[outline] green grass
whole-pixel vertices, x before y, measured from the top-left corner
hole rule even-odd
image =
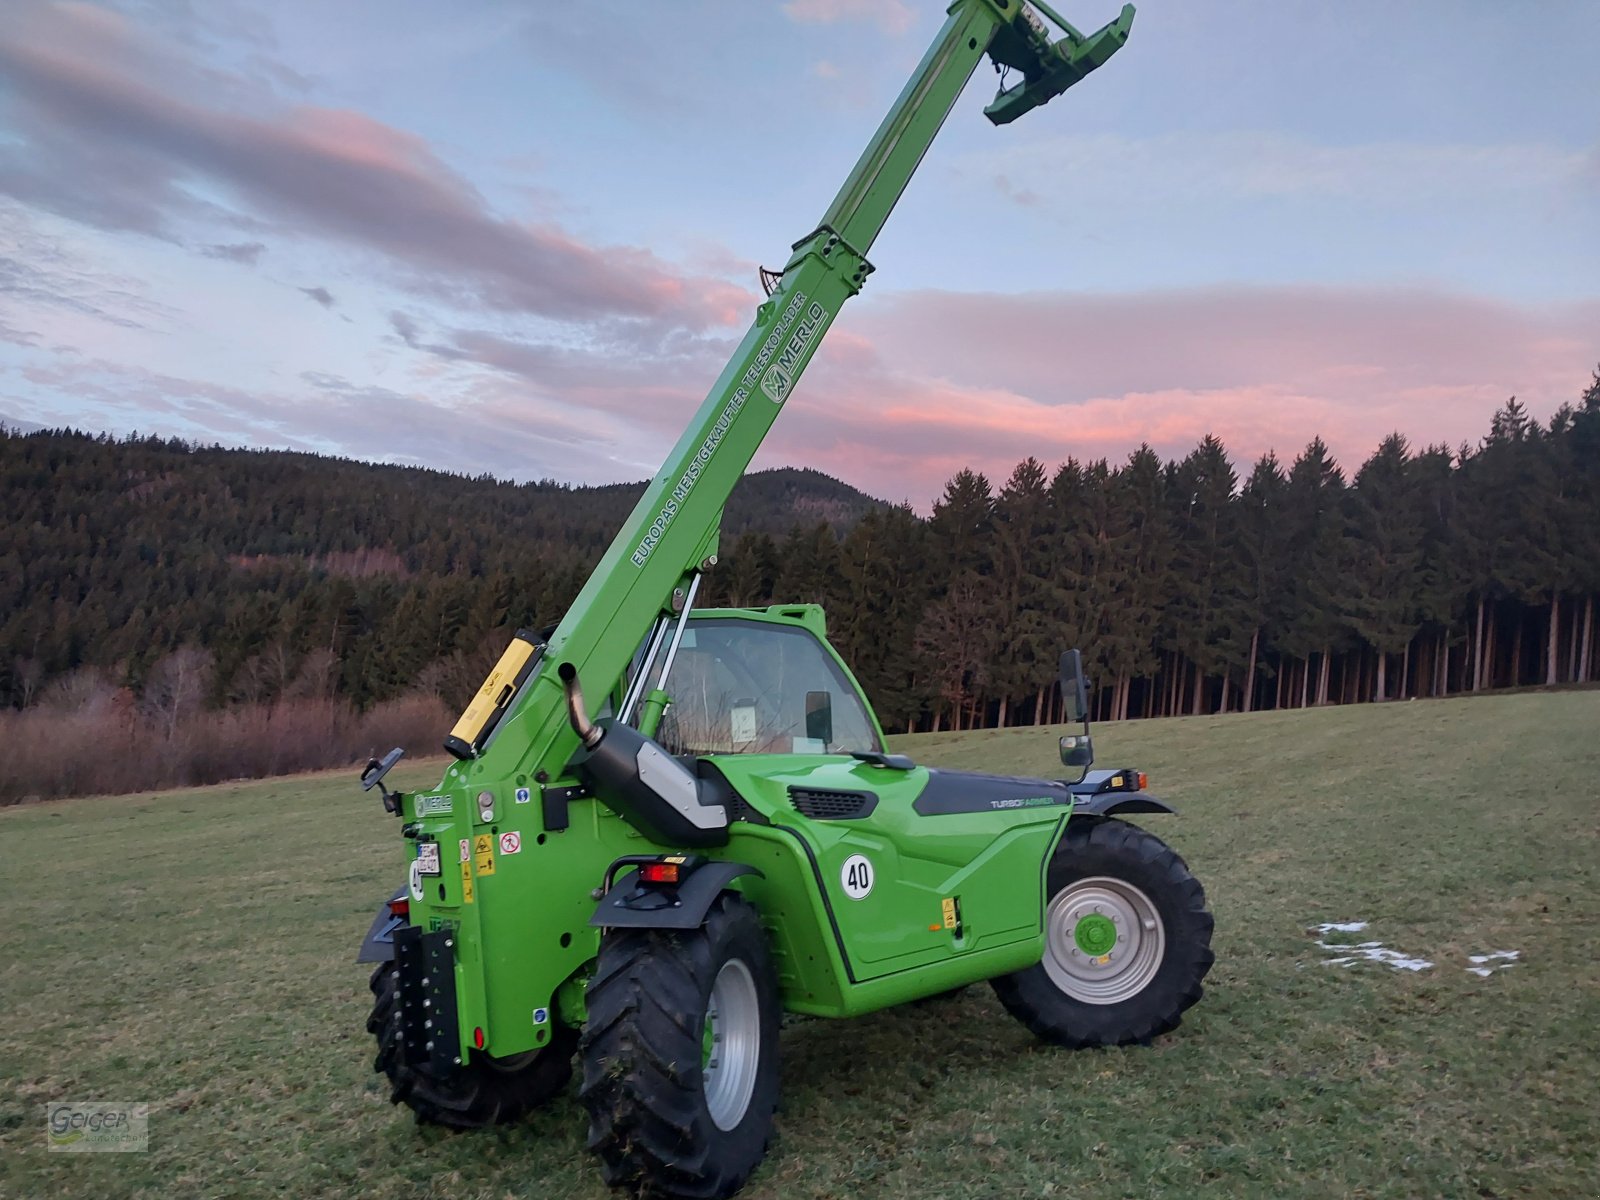
[[[1041,1046],[1004,1013],[986,988],[849,1022],[799,1021],[784,1032],[784,1099],[774,1151],[745,1194],[754,1197],[1600,1196],[1600,895],[1600,692],[1583,692],[1125,724],[1100,729],[1101,763],[1142,765],[1182,814],[1144,820],[1185,854],[1213,901],[1217,957],[1204,1000],[1177,1031],[1148,1048],[1070,1054]],[[365,969],[351,961],[375,905],[400,879],[394,822],[343,773],[0,811],[0,866],[10,887],[0,958],[0,1197],[300,1196],[485,1198],[606,1196],[583,1146],[584,1118],[570,1097],[513,1128],[469,1136],[416,1128],[371,1072]],[[45,1152],[41,1107],[61,1098],[150,1102],[149,1154],[71,1155]],[[900,747],[929,763],[1037,774],[1055,771],[1050,731],[901,738]],[[1305,929],[1318,921],[1370,920],[1368,937],[1438,964],[1415,976],[1378,965],[1329,967]],[[1482,980],[1466,973],[1466,954],[1520,949],[1522,964]],[[436,764],[409,768],[409,786],[433,781]]]

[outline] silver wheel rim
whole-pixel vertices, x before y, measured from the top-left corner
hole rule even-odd
[[[1103,876],[1077,880],[1052,898],[1046,916],[1046,950],[1042,963],[1051,981],[1069,997],[1086,1003],[1105,1005],[1120,1003],[1140,993],[1154,977],[1165,955],[1165,928],[1158,911],[1144,892],[1125,881]]]
[[[761,1046],[760,1006],[753,976],[743,961],[732,958],[721,967],[714,981],[705,1016],[706,1042],[702,1079],[707,1108],[715,1125],[724,1132],[735,1129],[744,1117],[753,1093]]]

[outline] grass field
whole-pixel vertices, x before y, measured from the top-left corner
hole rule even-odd
[[[849,1022],[800,1021],[784,1032],[784,1102],[774,1151],[745,1194],[754,1197],[1600,1196],[1600,691],[1132,723],[1099,730],[1101,765],[1140,764],[1182,814],[1144,820],[1182,852],[1207,887],[1216,917],[1216,961],[1203,1003],[1154,1047],[1074,1054],[1042,1047],[983,988]],[[0,863],[10,887],[0,948],[0,1198],[288,1197],[605,1197],[583,1143],[584,1117],[570,1097],[516,1127],[471,1136],[418,1128],[386,1099],[365,1030],[367,970],[351,961],[374,907],[401,880],[395,823],[343,773],[0,811]],[[150,1102],[148,1154],[47,1154],[42,1105],[69,1098]],[[932,764],[1033,773],[1056,769],[1049,730],[901,738],[899,747]],[[1328,965],[1308,926],[1368,920],[1359,936],[1436,964],[1415,974],[1378,964]],[[1468,955],[1516,949],[1522,960],[1485,978],[1467,973]],[[408,786],[435,779],[438,764],[410,768]]]

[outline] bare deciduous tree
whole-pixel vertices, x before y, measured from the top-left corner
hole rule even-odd
[[[146,683],[143,696],[143,708],[162,728],[169,742],[181,721],[199,711],[209,690],[214,666],[213,656],[207,651],[195,646],[185,646],[171,652],[156,663]]]
[[[340,660],[336,653],[326,648],[318,648],[308,653],[302,661],[293,681],[284,689],[282,694],[297,699],[331,697],[336,689],[339,674]]]
[[[28,708],[38,691],[43,674],[43,664],[37,659],[19,656],[13,662],[13,674],[20,697],[20,708]]]
[[[106,672],[99,667],[82,667],[54,679],[40,692],[39,705],[61,715],[71,714],[94,715],[109,711],[117,689]]]

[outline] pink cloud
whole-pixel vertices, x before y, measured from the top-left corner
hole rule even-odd
[[[385,256],[412,289],[465,304],[577,322],[618,317],[696,328],[727,324],[747,307],[745,291],[717,278],[687,275],[643,248],[590,246],[551,224],[527,224],[495,213],[471,184],[449,168],[423,139],[355,111],[308,107],[286,112],[263,111],[239,80],[198,70],[100,10],[71,7],[28,10],[29,19],[0,30],[0,72],[6,75],[21,145],[0,151],[0,188],[20,201],[102,228],[134,230],[182,241],[186,225],[220,221],[325,239]],[[197,199],[190,182],[197,179],[235,208]]]
[[[1600,355],[1600,302],[1534,309],[1434,293],[1265,288],[1122,297],[890,295],[848,309],[770,435],[757,466],[814,466],[881,497],[927,510],[949,477],[965,466],[983,471],[997,487],[1020,459],[1032,455],[1052,466],[1069,457],[1121,461],[1143,441],[1166,457],[1182,457],[1208,432],[1221,436],[1241,474],[1268,448],[1286,462],[1320,434],[1350,474],[1390,431],[1399,430],[1415,448],[1480,440],[1493,410],[1514,393],[1540,418],[1580,396]],[[688,421],[731,347],[728,338],[683,338],[627,355],[613,346],[561,346],[515,341],[483,330],[429,330],[396,313],[394,343],[416,353],[412,388],[392,391],[309,374],[282,392],[246,391],[91,361],[26,372],[29,381],[68,397],[104,428],[152,428],[248,444],[307,445],[338,453],[586,482],[645,478]]]
[[[282,121],[284,135],[299,140],[306,150],[387,172],[407,175],[417,181],[433,180],[447,185],[454,180],[451,174],[435,156],[424,139],[407,131],[398,130],[357,111],[309,107],[303,107],[291,111]],[[462,187],[463,194],[471,194],[470,189]]]
[[[892,500],[908,499],[924,511],[956,468],[972,465],[998,483],[1028,454],[1053,464],[1070,457],[1119,461],[1144,441],[1169,458],[1183,455],[1209,432],[1223,439],[1241,472],[1269,448],[1288,461],[1319,434],[1351,472],[1395,429],[1414,445],[1476,443],[1486,431],[1492,411],[1513,394],[1541,418],[1580,395],[1600,357],[1600,301],[1536,308],[1422,290],[1262,287],[1111,296],[1040,294],[1013,296],[906,293],[862,301],[846,312],[770,439],[761,461],[817,467]]]

